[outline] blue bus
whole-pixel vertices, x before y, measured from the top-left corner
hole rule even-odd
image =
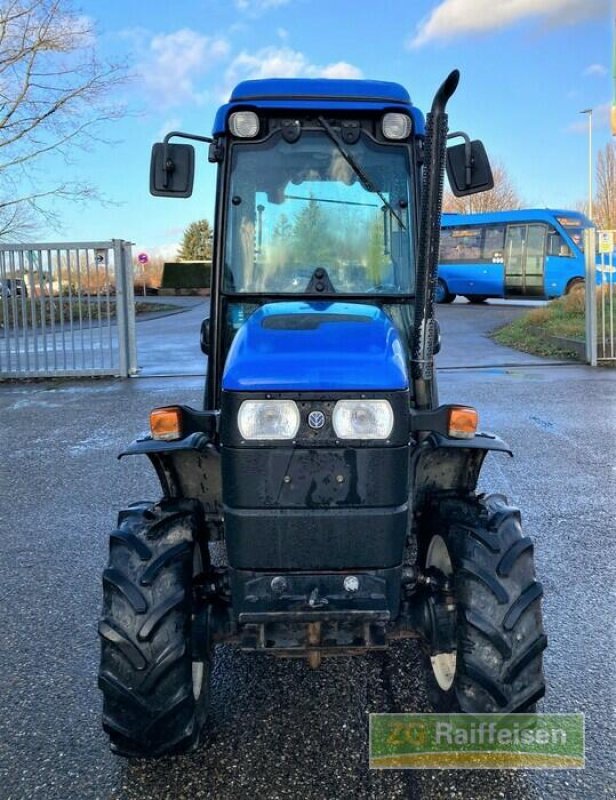
[[[478,214],[443,214],[442,221],[438,281],[436,299],[438,303],[450,303],[459,295],[465,296],[471,303],[482,302],[488,298],[510,298],[551,299],[581,288],[584,282],[585,269],[583,247],[583,230],[593,225],[586,216],[576,211],[545,209],[526,209]]]

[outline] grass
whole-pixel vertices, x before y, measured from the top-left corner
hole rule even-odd
[[[546,357],[565,358],[577,360],[577,356],[574,352],[555,344],[538,333],[528,330],[525,320],[521,318],[511,323],[507,326],[493,334],[493,338],[500,344],[531,354]]]
[[[116,303],[114,299],[101,299],[100,303],[93,301],[63,298],[35,298],[33,305],[28,297],[23,300],[19,295],[13,302],[13,298],[7,298],[6,309],[8,313],[5,321],[4,317],[5,307],[4,302],[0,302],[0,327],[7,325],[11,327],[36,327],[73,321],[73,322],[98,323],[106,324],[109,316],[113,320],[116,316]],[[177,306],[162,304],[153,304],[136,301],[134,310],[137,315],[153,312],[157,313],[177,310]]]
[[[550,337],[559,337],[576,340],[583,343],[585,338],[585,298],[584,291],[578,291],[552,301],[542,308],[533,309],[524,315],[493,334],[493,338],[499,343],[526,352],[542,356],[578,359],[574,348],[568,349],[566,344]],[[597,302],[601,303],[601,294],[597,292]]]

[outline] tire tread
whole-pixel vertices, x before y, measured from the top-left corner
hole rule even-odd
[[[112,752],[125,757],[157,757],[190,749],[197,743],[206,715],[208,664],[206,659],[204,688],[197,702],[193,693],[191,623],[193,548],[203,534],[201,505],[196,501],[187,499],[162,500],[159,504],[138,503],[119,513],[118,527],[110,535],[109,562],[103,574],[103,612],[99,627],[101,650],[99,686],[103,694],[103,726],[108,734]]]
[[[422,518],[419,552],[425,556],[431,535],[438,533],[446,542],[454,569],[454,587],[458,618],[457,674],[452,688],[446,691],[439,688],[430,669],[428,669],[429,693],[439,711],[491,712],[506,713],[530,709],[546,693],[542,663],[547,641],[541,618],[542,584],[535,578],[532,539],[522,534],[520,512],[502,495],[436,498]]]

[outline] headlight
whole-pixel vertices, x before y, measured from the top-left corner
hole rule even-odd
[[[383,117],[382,126],[383,134],[387,139],[394,140],[402,140],[407,138],[411,131],[411,119],[406,114],[396,113],[388,113]]]
[[[333,425],[336,436],[342,439],[387,439],[393,430],[394,418],[393,411],[390,404],[387,400],[341,400],[336,403],[333,414]]]
[[[240,111],[231,114],[229,118],[229,128],[231,133],[235,136],[241,138],[253,138],[259,133],[259,119],[257,113],[250,111]]]
[[[300,425],[300,415],[296,403],[290,400],[247,400],[242,402],[238,415],[238,425],[242,438],[248,440],[290,440],[296,436]]]

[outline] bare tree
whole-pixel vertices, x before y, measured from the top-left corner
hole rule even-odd
[[[0,238],[19,238],[42,222],[57,227],[60,219],[58,201],[93,199],[98,194],[90,184],[69,180],[52,180],[48,177],[50,162],[61,158],[68,172],[75,148],[86,148],[100,139],[101,125],[119,116],[123,110],[107,102],[112,90],[127,78],[123,65],[102,62],[97,58],[94,32],[90,21],[76,12],[67,0],[0,0]]]
[[[523,203],[505,167],[500,163],[496,163],[491,166],[494,179],[494,188],[488,191],[464,197],[456,197],[448,190],[444,191],[443,208],[444,212],[465,214],[516,209],[521,208]]]
[[[596,192],[593,202],[593,220],[600,229],[611,230],[616,230],[616,143],[608,142],[604,149],[600,151],[597,158],[596,173]]]

